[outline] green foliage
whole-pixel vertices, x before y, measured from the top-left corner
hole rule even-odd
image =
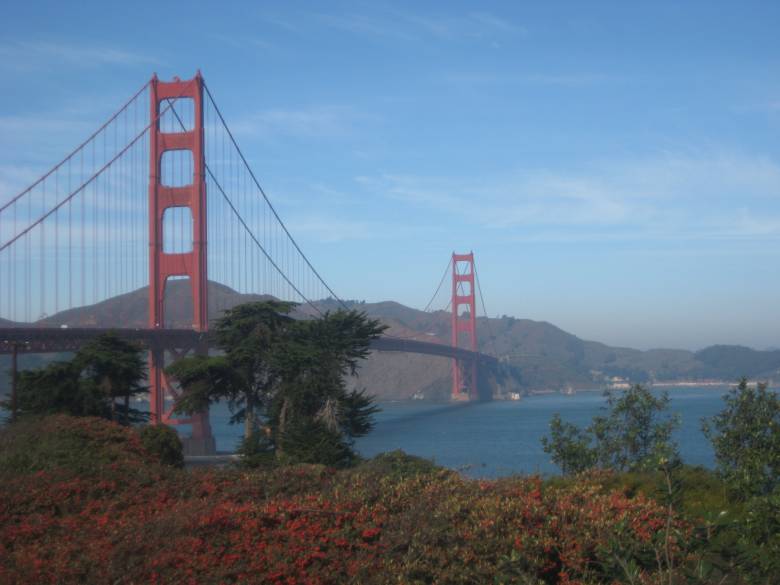
[[[745,576],[748,583],[762,584],[771,582],[780,575],[780,486],[771,493],[753,498],[747,503],[738,534],[736,540],[738,552],[736,556],[738,561],[741,573]]]
[[[28,418],[0,430],[0,580],[5,583],[189,582],[195,573],[201,582],[314,583],[388,584],[393,583],[489,583],[611,585],[616,583],[765,585],[775,583],[780,566],[780,492],[758,497],[726,514],[727,521],[712,522],[707,519],[722,509],[726,492],[723,479],[705,469],[681,467],[675,471],[675,511],[663,505],[669,492],[664,473],[647,471],[622,474],[598,471],[571,478],[507,478],[497,481],[470,480],[401,452],[386,453],[344,472],[309,464],[248,471],[228,469],[181,471],[159,465],[160,458],[143,445],[142,433],[102,419],[58,415],[39,419]],[[255,453],[269,448],[263,433],[256,433]]]
[[[226,400],[233,414],[232,422],[245,422],[244,442],[239,450],[245,465],[266,465],[268,452],[273,452],[279,463],[323,463],[339,466],[351,464],[356,458],[352,448],[354,439],[370,431],[376,407],[363,391],[347,390],[345,377],[356,375],[359,362],[369,354],[371,341],[385,328],[358,311],[337,311],[312,320],[294,320],[288,315],[294,304],[269,301],[241,305],[230,310],[215,324],[214,331],[222,356],[200,356],[181,360],[166,370],[179,381],[184,391],[176,406],[178,412],[194,412],[217,400]],[[263,438],[255,437],[263,425]]]
[[[59,414],[45,417],[27,417],[0,429],[0,477],[6,478],[30,473],[60,470],[70,475],[91,475],[116,466],[157,464],[157,457],[150,457],[142,445],[140,439],[133,430],[99,418],[91,417],[72,417]]]
[[[552,461],[561,468],[564,475],[580,473],[593,467],[596,462],[596,450],[590,447],[592,439],[589,433],[570,423],[563,421],[557,412],[550,421],[550,438],[542,436],[542,443],[545,452],[551,455]]]
[[[596,442],[599,467],[620,470],[653,469],[663,461],[677,458],[676,446],[672,441],[671,437],[674,430],[679,424],[679,417],[661,417],[668,407],[669,401],[668,393],[664,392],[657,399],[646,387],[637,384],[624,392],[606,390],[608,416],[595,416],[589,428]]]
[[[371,459],[362,463],[358,469],[361,472],[375,473],[382,476],[398,479],[419,475],[426,475],[439,472],[444,469],[438,466],[431,460],[420,457],[407,454],[401,450],[396,450],[377,455]]]
[[[164,425],[149,425],[142,427],[139,431],[139,436],[144,449],[151,454],[159,458],[161,463],[175,467],[183,467],[184,460],[182,443],[177,432],[171,427]]]
[[[742,378],[738,385],[724,396],[725,409],[711,419],[703,422],[703,430],[713,444],[718,469],[737,496],[744,498],[772,493],[780,486],[780,397],[767,389],[767,384],[758,384],[755,388],[748,386],[746,378]]]
[[[94,384],[83,383],[79,376],[79,372],[74,362],[54,362],[37,370],[27,370],[19,373],[18,382],[17,408],[19,417],[34,416],[42,416],[60,413],[75,416],[93,416],[110,418],[110,408],[107,403],[105,394]],[[6,402],[3,407],[10,410],[11,404]]]
[[[92,340],[76,353],[73,362],[80,373],[82,383],[92,385],[103,391],[108,398],[111,409],[111,418],[125,423],[136,422],[141,418],[136,411],[131,413],[129,407],[129,398],[147,390],[141,384],[146,372],[146,365],[139,348],[111,333],[107,333]],[[115,398],[123,398],[125,402],[122,414],[117,417],[115,413]]]
[[[226,401],[232,413],[231,423],[245,422],[245,435],[247,439],[257,428],[256,414],[267,405],[279,377],[272,368],[271,353],[281,344],[287,329],[294,321],[288,314],[294,307],[294,303],[275,301],[265,301],[239,305],[229,310],[214,324],[213,331],[219,348],[224,354],[217,356],[196,356],[179,360],[165,371],[178,380],[184,391],[174,408],[177,412],[190,413],[195,412],[214,402],[222,400]]]
[[[380,335],[385,327],[356,311],[339,311],[327,313],[318,319],[295,322],[282,344],[274,354],[274,369],[279,373],[279,385],[270,402],[267,417],[267,423],[280,456],[291,462],[317,462],[343,466],[356,460],[351,448],[354,438],[364,435],[372,428],[373,415],[377,410],[372,401],[363,391],[347,391],[345,377],[356,375],[359,362],[369,354],[371,341]]]
[[[624,392],[619,393],[613,390],[605,390],[607,415],[594,417],[591,424],[585,429],[581,429],[570,423],[564,422],[557,413],[551,420],[551,435],[542,439],[543,448],[561,468],[564,473],[576,473],[592,467],[622,471],[652,469],[678,459],[677,449],[671,438],[673,430],[680,424],[677,417],[664,416],[669,400],[667,392],[656,398],[647,388],[637,384]]]
[[[69,361],[53,362],[39,369],[22,371],[19,375],[17,399],[18,416],[41,416],[58,413],[68,414],[74,416],[94,416],[111,419],[126,424],[141,422],[148,416],[129,406],[130,397],[147,390],[141,383],[145,376],[145,364],[138,347],[121,339],[114,334],[107,333],[89,342]],[[124,399],[124,405],[117,409],[116,399]],[[3,408],[11,409],[10,402],[3,402]]]
[[[703,421],[703,430],[713,444],[718,473],[729,493],[729,507],[710,548],[729,565],[736,566],[745,583],[760,585],[773,582],[780,573],[780,398],[763,383],[751,388],[744,377],[724,398],[725,408],[711,419]]]
[[[271,468],[275,466],[277,462],[274,452],[273,445],[265,433],[255,432],[249,436],[242,438],[235,452],[239,457],[238,466],[246,469]]]
[[[675,502],[675,509],[689,519],[702,519],[714,522],[719,514],[731,508],[725,483],[716,473],[703,467],[681,465],[674,470],[675,491],[677,495]],[[648,497],[663,500],[667,489],[663,472],[658,469],[607,475],[602,482],[606,489],[617,489],[631,497],[641,493]]]
[[[176,411],[190,413],[204,411],[214,401],[224,397],[230,400],[235,411],[235,401],[240,401],[241,393],[246,386],[245,381],[240,376],[237,369],[232,366],[227,356],[211,356],[195,355],[175,362],[166,369],[166,373],[178,380],[182,387],[186,390],[176,402]],[[243,420],[244,410],[240,409],[241,415],[233,417],[233,421]]]
[[[356,461],[356,455],[352,450],[342,434],[329,426],[321,420],[315,419],[299,419],[289,423],[281,434],[277,435],[275,443],[278,461],[283,464],[321,464],[333,467],[348,467]]]
[[[708,377],[716,377],[720,379],[733,380],[738,379],[742,376],[758,376],[777,369],[780,365],[780,351],[776,350],[761,351],[742,346],[720,345],[715,345],[696,352],[695,357],[697,361],[703,364]]]

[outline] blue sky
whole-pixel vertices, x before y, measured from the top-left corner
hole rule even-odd
[[[436,2],[358,3],[105,3],[6,3],[0,30],[0,201],[9,197],[74,146],[156,71],[162,78],[189,77],[200,68],[263,185],[314,264],[342,297],[372,301],[391,299],[423,308],[452,251],[474,250],[489,312],[549,321],[581,337],[627,346],[699,348],[712,343],[739,343],[757,347],[780,346],[780,37],[780,4],[773,2],[602,3]]]

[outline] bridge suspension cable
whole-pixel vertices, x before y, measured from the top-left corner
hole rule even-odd
[[[3,251],[40,224],[66,204],[93,182],[115,162],[119,159],[144,136],[151,127],[166,111],[172,107],[174,99],[164,110],[138,134],[115,155],[73,191],[46,211],[26,227],[12,236],[8,241],[0,244],[0,252]],[[24,191],[29,192],[30,188]],[[40,178],[37,183],[41,182]]]
[[[244,167],[262,199],[283,232],[311,273],[330,295],[334,299],[344,308],[348,308],[346,304],[325,281],[302,250],[298,243],[292,235],[262,187],[237,142],[213,96],[207,84],[204,83],[204,88],[210,104],[213,108],[232,145],[235,149]],[[257,239],[252,231],[228,197],[224,190],[219,186],[220,191],[252,240],[279,273],[289,284],[301,298],[320,314],[320,309],[302,292],[295,286],[282,269],[272,258],[261,242]],[[218,186],[219,183],[207,163],[208,173]]]
[[[278,265],[252,231],[242,216],[207,162],[204,168],[234,215],[253,242],[261,251],[266,259],[293,290],[316,312],[322,316],[321,311],[290,279]],[[268,205],[272,210],[273,207],[255,178],[245,159],[242,154],[242,160]],[[220,112],[219,117],[225,129],[230,135],[236,149],[241,152]],[[186,131],[186,127],[178,112],[172,111],[182,131]],[[274,209],[275,216],[289,236],[289,232]],[[300,249],[294,241],[293,242],[299,252]],[[209,93],[209,99],[214,102]],[[214,108],[219,112],[215,103]],[[204,83],[204,88],[208,91]],[[327,286],[323,280],[323,285]]]
[[[25,189],[0,204],[0,317],[16,322],[34,322],[67,309],[94,304],[149,285],[149,181],[150,169],[149,130],[157,123],[163,133],[174,134],[191,130],[195,114],[192,98],[170,97],[149,109],[151,86],[149,81],[82,143]],[[331,302],[346,309],[347,305],[313,266],[271,202],[229,127],[209,88],[204,85],[203,116],[205,176],[208,213],[206,218],[208,275],[215,292],[210,310],[218,312],[240,300],[219,285],[226,285],[251,300],[263,296],[304,302],[312,313],[322,313]],[[163,211],[163,253],[186,255],[193,247],[193,218],[187,207],[168,207]],[[159,160],[160,185],[166,189],[186,187],[193,182],[192,151],[167,148]],[[144,321],[116,323],[125,326],[144,326]],[[58,321],[77,325],[63,314]],[[81,314],[79,319],[99,319]]]
[[[479,295],[485,318],[485,322],[487,327],[491,345],[493,350],[493,356],[497,358],[498,354],[495,343],[495,337],[493,334],[492,327],[490,323],[490,318],[486,308],[484,297],[475,263],[474,268],[475,278]]]
[[[437,287],[431,298],[423,310],[423,312],[428,312],[440,291],[442,286],[445,281],[450,270],[452,263],[451,257],[448,261],[444,271]]]
[[[0,214],[22,197],[31,191],[51,175],[59,170],[64,164],[68,163],[94,139],[131,106],[135,101],[148,87],[150,82],[148,81],[130,98],[102,125],[80,144],[67,154],[64,158],[25,189],[12,198],[4,204],[0,205]]]
[[[166,114],[165,108],[156,119],[151,119],[146,99],[150,85],[148,81],[86,139],[26,188],[0,204],[0,316],[10,320],[31,322],[68,309],[101,301],[140,288],[148,282],[148,252],[146,200],[146,188],[148,181],[148,141],[143,139],[153,124]]]

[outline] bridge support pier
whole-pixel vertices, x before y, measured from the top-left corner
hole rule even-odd
[[[205,354],[208,350],[206,343],[201,340],[196,347],[171,347],[153,346],[150,350],[150,366],[149,370],[150,384],[150,409],[151,421],[155,424],[166,424],[174,426],[191,425],[191,436],[181,438],[185,455],[211,455],[216,453],[215,441],[211,430],[209,414],[208,410],[191,414],[189,417],[176,417],[172,411],[173,403],[179,396],[179,389],[169,380],[164,371],[165,367],[193,351],[197,354]]]
[[[453,380],[452,401],[466,401],[477,400],[479,396],[478,389],[477,363],[473,360],[463,360],[453,359]]]

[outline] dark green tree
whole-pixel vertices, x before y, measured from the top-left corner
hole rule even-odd
[[[147,390],[141,383],[145,376],[145,364],[138,347],[119,338],[114,334],[108,333],[92,340],[76,353],[70,361],[53,362],[42,368],[20,372],[19,379],[17,405],[19,416],[65,413],[74,416],[96,416],[111,419],[126,424],[145,420],[145,414],[129,406],[130,397]],[[116,412],[116,399],[123,399],[125,405],[120,414]],[[3,403],[4,408],[10,408],[9,404]]]
[[[676,445],[672,439],[672,433],[679,424],[679,417],[665,415],[668,408],[669,398],[666,392],[657,397],[642,385],[638,384],[623,392],[608,389],[604,393],[607,399],[606,414],[594,417],[590,425],[584,429],[563,421],[557,413],[552,419],[550,437],[542,437],[543,448],[561,468],[564,473],[575,473],[591,467],[596,467],[621,471],[653,469],[679,459]]]
[[[107,333],[92,340],[79,350],[73,360],[73,364],[80,371],[80,380],[83,385],[97,387],[107,398],[110,408],[110,418],[127,424],[144,420],[139,411],[130,408],[130,398],[147,390],[142,383],[146,374],[146,363],[141,354],[140,348],[112,333]],[[117,414],[116,403],[117,398],[123,401],[122,415]]]
[[[728,484],[735,495],[745,499],[750,497],[770,494],[780,486],[780,399],[776,393],[769,391],[765,383],[760,383],[755,387],[749,386],[746,378],[742,378],[737,386],[724,396],[725,409],[710,419],[703,421],[703,431],[713,445],[719,472]]]
[[[328,312],[319,319],[295,322],[283,347],[274,354],[274,365],[280,376],[279,390],[274,395],[268,414],[268,428],[278,456],[292,461],[325,462],[332,464],[348,464],[354,456],[352,446],[354,439],[369,432],[373,423],[373,415],[377,410],[372,401],[362,390],[347,390],[346,378],[357,374],[359,362],[369,355],[371,341],[381,334],[386,327],[355,310]]]
[[[284,342],[289,328],[295,321],[288,315],[296,304],[282,301],[264,301],[239,305],[229,310],[214,324],[213,331],[221,356],[198,356],[182,359],[167,368],[166,372],[177,380],[185,391],[175,405],[176,412],[187,413],[196,412],[215,402],[226,400],[232,413],[231,423],[243,422],[245,426],[244,438],[249,440],[258,428],[257,414],[264,411],[268,405],[279,379],[276,371],[272,366],[272,355]]]
[[[353,457],[352,441],[370,430],[375,407],[363,392],[347,390],[345,376],[356,375],[359,361],[368,356],[371,341],[383,332],[384,326],[356,311],[339,311],[326,314],[318,319],[294,320],[288,315],[294,304],[269,301],[237,306],[216,323],[214,330],[222,356],[186,358],[169,367],[167,372],[178,380],[184,391],[176,406],[178,412],[192,412],[218,400],[227,400],[233,414],[233,422],[245,422],[245,435],[240,451],[246,460],[262,460],[271,454],[278,460],[318,462],[336,465],[345,463]],[[264,430],[258,433],[261,422]]]
[[[96,416],[106,418],[110,418],[110,408],[107,403],[105,394],[92,384],[84,384],[79,375],[80,374],[73,362],[52,362],[44,367],[20,372],[18,379],[17,402],[18,416],[21,418],[32,415],[40,416],[61,413],[73,416]],[[10,403],[3,403],[3,408],[11,409]]]

